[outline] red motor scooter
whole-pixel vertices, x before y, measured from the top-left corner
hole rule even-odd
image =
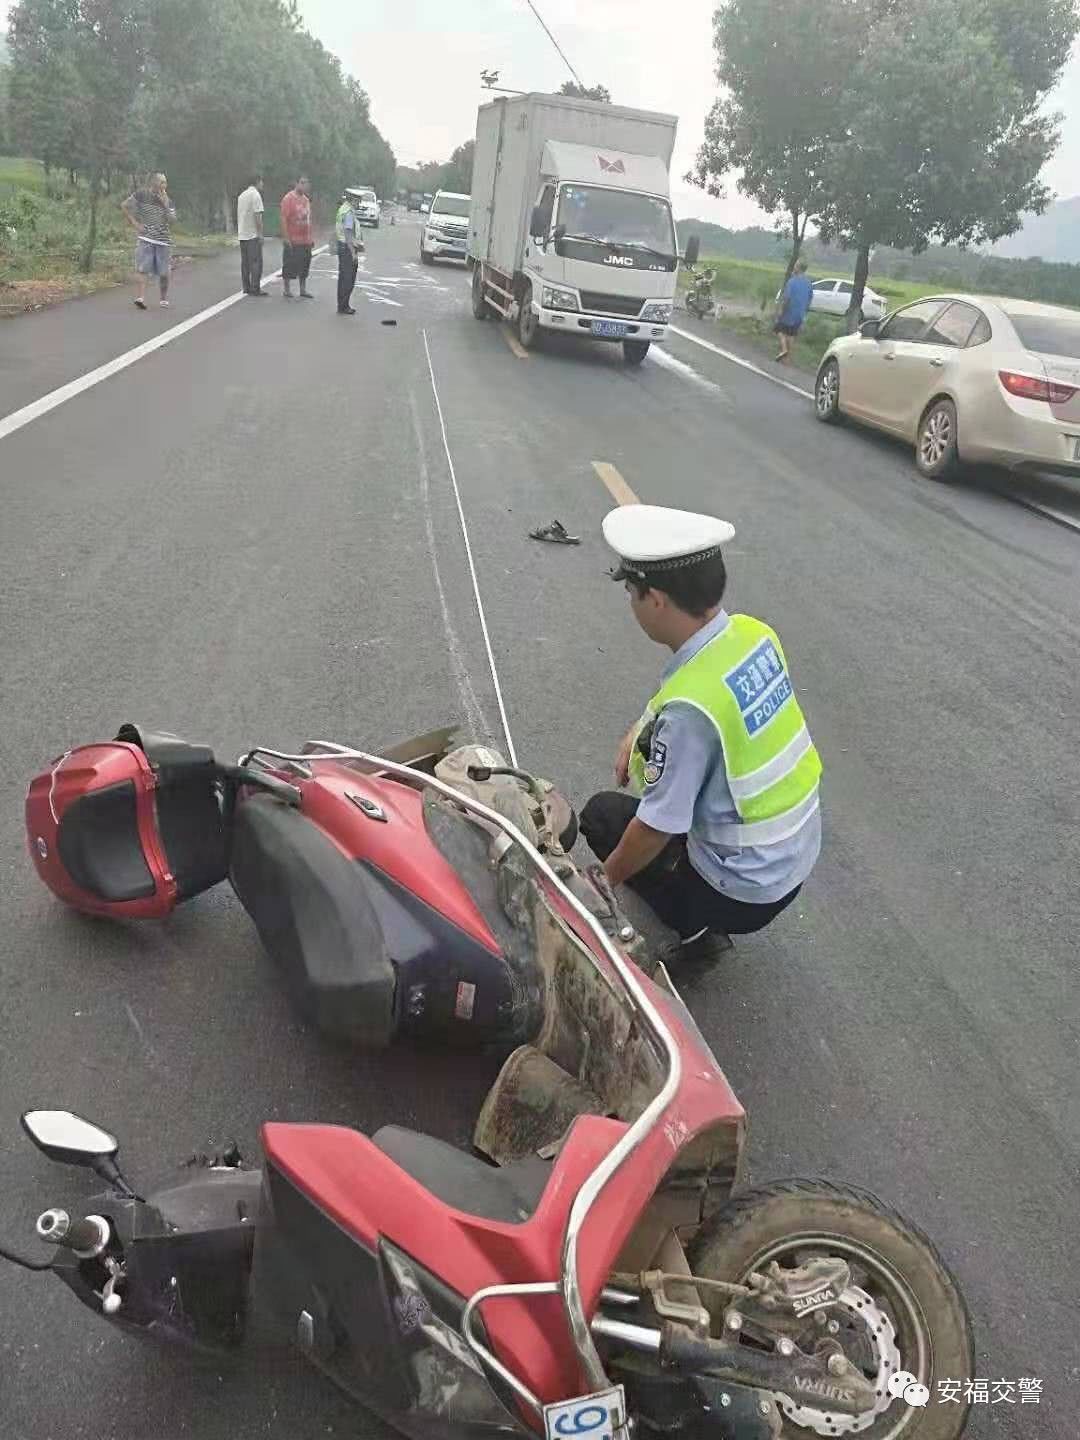
[[[483,916],[497,902],[505,943],[537,979],[539,1023],[507,1059],[476,1120],[473,1155],[396,1126],[366,1137],[345,1127],[266,1124],[261,1170],[227,1154],[185,1182],[142,1199],[118,1170],[114,1137],[67,1112],[33,1111],[22,1117],[27,1134],[54,1160],[93,1166],[108,1184],[77,1219],[57,1208],[40,1215],[36,1234],[56,1247],[51,1267],[90,1309],[125,1328],[212,1349],[240,1344],[249,1315],[279,1326],[344,1389],[412,1436],[544,1431],[549,1440],[628,1440],[632,1429],[722,1440],[861,1434],[871,1440],[955,1440],[964,1430],[966,1407],[919,1404],[939,1378],[970,1376],[974,1355],[968,1318],[957,1287],[926,1237],[869,1194],[819,1181],[792,1180],[738,1192],[745,1114],[661,965],[650,979],[635,965],[549,857],[507,815],[440,778],[388,758],[326,747],[293,756],[251,752],[237,785],[268,766],[259,804],[296,809],[295,797],[272,787],[342,770],[353,784],[375,775],[417,797],[449,867]]]

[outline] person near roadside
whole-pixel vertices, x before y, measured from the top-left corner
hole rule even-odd
[[[171,223],[177,216],[167,192],[167,177],[159,171],[149,176],[145,185],[137,189],[122,202],[121,209],[136,234],[135,265],[137,280],[137,293],[133,302],[141,311],[146,309],[146,290],[149,277],[156,276],[159,284],[159,305],[167,308],[171,268]]]
[[[793,340],[801,329],[811,305],[813,294],[812,283],[806,274],[807,262],[801,258],[796,261],[793,272],[783,288],[778,303],[776,317],[773,328],[779,339],[779,351],[775,358],[779,362],[786,362],[790,355]]]
[[[338,262],[337,293],[337,314],[355,315],[356,311],[351,304],[351,298],[355,284],[358,267],[358,256],[363,250],[363,243],[359,237],[355,207],[359,197],[359,190],[345,188],[335,219],[335,233]]]
[[[268,292],[262,289],[264,221],[264,204],[261,192],[263,180],[258,173],[252,175],[247,186],[237,197],[237,232],[241,254],[241,270],[242,288],[245,294],[255,298],[266,298]]]
[[[312,259],[313,239],[309,179],[302,175],[281,200],[280,210],[283,240],[282,278],[284,298],[292,298],[292,281],[298,281],[300,297],[315,298],[306,287]]]
[[[602,792],[587,800],[579,828],[614,886],[627,883],[680,938],[663,952],[664,961],[711,960],[730,947],[730,935],[760,931],[794,901],[818,858],[821,842],[819,789],[822,766],[794,692],[779,637],[768,625],[747,615],[729,613],[722,604],[728,579],[721,548],[734,537],[734,526],[713,517],[635,503],[609,512],[603,523],[604,538],[620,559],[612,577],[625,583],[634,617],[647,636],[673,652],[655,693],[621,744],[615,764],[616,783],[635,793]]]

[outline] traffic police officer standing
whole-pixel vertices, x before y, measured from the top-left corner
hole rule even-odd
[[[725,520],[660,507],[628,504],[606,515],[603,537],[620,559],[612,578],[625,581],[635,618],[648,637],[674,652],[658,689],[622,743],[616,763],[616,782],[635,794],[604,792],[590,798],[581,815],[581,829],[613,885],[628,883],[680,937],[665,959],[710,959],[731,946],[728,936],[761,930],[794,899],[818,857],[821,840],[819,785],[822,767],[791,684],[782,647],[776,633],[758,619],[726,612],[722,604],[727,578],[721,549],[736,533]]]
[[[335,233],[338,261],[337,298],[337,313],[351,316],[357,313],[350,303],[358,268],[358,252],[364,248],[359,238],[356,220],[355,199],[358,195],[358,191],[346,189],[335,218]]]

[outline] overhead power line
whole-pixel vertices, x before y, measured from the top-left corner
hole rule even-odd
[[[530,9],[566,65],[575,81],[582,89],[586,88],[554,35],[540,14],[532,0],[525,0]]]

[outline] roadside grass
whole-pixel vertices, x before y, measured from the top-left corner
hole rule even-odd
[[[776,296],[783,282],[786,267],[779,263],[746,260],[711,254],[701,256],[696,269],[710,268],[714,271],[713,292],[722,307],[725,301],[739,309],[721,309],[716,318],[717,326],[750,340],[757,349],[774,355],[777,341],[772,329]],[[792,348],[791,366],[814,374],[827,345],[844,330],[844,317],[810,313]],[[941,291],[942,287],[923,282],[872,278],[871,287],[885,297],[891,309]],[[821,274],[812,269],[808,272],[811,279],[832,278],[853,278],[832,270]],[[687,288],[687,273],[680,272],[679,289]]]
[[[119,208],[122,193],[101,196],[98,214],[98,238],[92,271],[87,275],[80,272],[79,261],[88,222],[88,196],[85,184],[70,185],[66,176],[54,171],[48,178],[39,162],[19,157],[0,157],[0,316],[21,313],[122,282],[132,274],[132,233]],[[178,259],[214,253],[230,243],[229,236],[188,234],[179,226],[174,233],[174,257]]]
[[[779,263],[738,259],[721,255],[702,254],[696,268],[710,267],[714,272],[713,291],[717,296],[757,305],[767,310],[771,308],[784,279],[785,266]],[[923,281],[905,281],[870,276],[870,286],[893,305],[898,306],[941,291],[943,287]],[[810,279],[835,278],[853,279],[833,270],[821,272],[819,267],[811,267]],[[950,286],[945,288],[955,290],[963,287]],[[680,282],[685,284],[685,271]]]

